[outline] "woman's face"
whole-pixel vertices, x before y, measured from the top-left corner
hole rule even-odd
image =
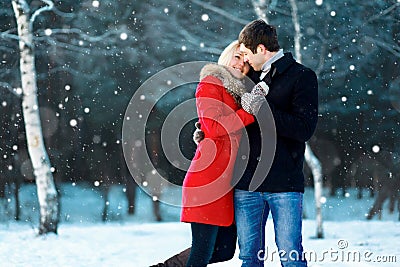
[[[242,52],[240,50],[238,46],[230,61],[229,66],[233,68],[238,70],[245,75],[249,72],[250,68],[250,66],[248,63],[244,62],[244,56]]]

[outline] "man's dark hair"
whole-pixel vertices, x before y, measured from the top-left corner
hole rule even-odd
[[[275,27],[266,23],[263,19],[259,19],[251,22],[246,25],[242,30],[239,35],[238,41],[243,44],[254,53],[256,53],[257,47],[260,43],[264,45],[268,51],[273,52],[277,52],[280,48]]]

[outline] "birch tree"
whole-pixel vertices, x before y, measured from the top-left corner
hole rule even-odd
[[[105,7],[89,3],[57,3],[57,7],[50,1],[15,1],[10,1],[7,7],[10,11],[10,19],[14,21],[14,16],[18,16],[16,27],[14,22],[8,22],[0,33],[0,37],[7,41],[1,44],[0,49],[19,51],[15,41],[21,41],[21,57],[15,53],[7,53],[12,60],[5,59],[2,63],[10,61],[9,68],[0,74],[5,82],[0,82],[0,88],[24,100],[36,95],[36,101],[23,106],[33,106],[35,111],[54,113],[56,118],[50,122],[44,117],[38,120],[24,115],[26,122],[30,124],[26,129],[27,136],[32,136],[31,132],[32,126],[42,126],[40,138],[31,138],[27,140],[29,144],[36,140],[37,147],[28,145],[27,149],[34,148],[48,150],[48,154],[32,155],[42,160],[42,165],[48,162],[47,171],[42,168],[39,174],[52,174],[52,180],[58,178],[62,181],[74,181],[82,179],[100,181],[104,178],[98,174],[97,170],[107,168],[108,164],[100,164],[92,160],[93,156],[102,158],[109,157],[113,160],[118,157],[118,144],[115,140],[118,136],[119,128],[116,121],[120,120],[126,98],[132,94],[127,90],[122,90],[120,85],[124,84],[131,89],[134,75],[125,76],[125,72],[132,68],[132,61],[123,59],[135,59],[144,54],[137,51],[136,44],[137,40],[127,26],[131,19],[136,23],[133,10],[139,7],[134,3],[124,4],[124,9],[118,8],[119,3],[110,0],[101,2]],[[103,137],[104,142],[98,143],[91,141],[93,132],[99,128],[109,130],[113,135]],[[21,58],[21,74],[16,76],[13,61],[17,62]],[[39,194],[39,205],[42,206],[43,200],[51,200],[49,193]],[[57,132],[51,135],[46,135],[46,127],[50,124]],[[114,144],[111,148],[96,150],[91,148],[96,147],[103,148],[107,143]],[[11,101],[5,101],[4,96],[0,94],[2,105],[10,105]],[[10,122],[2,125],[2,129],[13,128]],[[19,87],[21,75],[24,89],[14,87]],[[51,11],[51,16],[47,16],[43,11]],[[16,35],[17,27],[23,37]],[[120,10],[120,14],[108,10]],[[104,95],[111,91],[113,96]],[[124,76],[119,81],[117,75]],[[118,88],[118,95],[113,88]],[[44,25],[52,23],[49,28]],[[145,66],[143,72],[150,68]],[[39,86],[45,82],[46,87]],[[26,86],[30,86],[27,94]],[[38,103],[43,103],[40,109]],[[142,66],[139,62],[137,69]],[[103,116],[96,116],[99,112]],[[88,126],[92,130],[87,132]],[[61,213],[57,210],[54,214]],[[38,190],[44,188],[38,186]],[[13,15],[12,9],[16,10]]]
[[[20,60],[20,68],[22,88],[22,108],[26,133],[28,150],[32,164],[37,187],[37,191],[40,209],[40,216],[39,235],[50,233],[50,232],[57,233],[57,229],[59,220],[58,203],[58,198],[51,169],[50,161],[45,148],[41,125],[37,94],[37,88],[35,64],[35,59],[33,37],[33,24],[37,16],[42,12],[51,10],[53,6],[53,2],[42,0],[47,4],[35,12],[29,18],[30,8],[25,0],[12,0],[12,4],[16,18],[19,38]]]

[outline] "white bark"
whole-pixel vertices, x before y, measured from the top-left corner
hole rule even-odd
[[[308,143],[306,144],[305,159],[312,172],[314,181],[314,193],[316,209],[316,219],[317,227],[316,234],[317,238],[323,238],[323,229],[322,208],[321,209],[322,204],[321,202],[322,196],[322,190],[323,186],[322,181],[322,167],[320,162],[314,154],[311,149]]]
[[[254,0],[252,1],[253,7],[258,18],[262,19],[268,23],[267,13],[268,7],[267,1],[265,0],[257,0],[259,1]]]
[[[314,154],[311,149],[308,143],[306,145],[305,159],[312,172],[314,181],[314,190],[316,210],[317,234],[317,238],[323,238],[322,215],[321,205],[322,189],[322,167],[320,162]],[[300,23],[298,17],[298,11],[297,7],[296,0],[289,0],[291,7],[292,20],[294,27],[295,31],[294,42],[295,54],[296,60],[300,63],[302,62],[301,47],[300,42],[301,38],[301,34]]]
[[[298,17],[298,11],[297,7],[296,0],[289,0],[291,7],[291,15],[294,28],[295,29],[294,42],[295,55],[296,59],[299,63],[302,63],[302,57],[300,44],[301,34],[300,23]]]
[[[25,0],[12,0],[12,3],[17,23],[19,39],[20,57],[20,69],[23,94],[22,99],[22,107],[25,126],[28,150],[32,164],[37,187],[38,198],[40,209],[40,219],[39,234],[45,234],[49,232],[57,233],[58,219],[58,200],[57,193],[52,175],[50,162],[45,147],[42,132],[37,95],[37,88],[35,64],[34,48],[32,32],[32,21],[29,20],[29,7]]]

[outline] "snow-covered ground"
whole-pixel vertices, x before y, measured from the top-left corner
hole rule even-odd
[[[15,222],[5,218],[5,211],[0,211],[0,266],[79,266],[127,266],[138,267],[147,266],[162,261],[190,245],[190,226],[179,222],[179,208],[164,204],[160,205],[164,222],[155,222],[152,213],[152,201],[143,191],[138,191],[136,213],[132,216],[127,215],[127,202],[124,196],[122,187],[116,186],[112,188],[109,201],[110,213],[110,222],[101,223],[101,212],[103,208],[103,202],[98,192],[79,185],[62,185],[61,221],[58,235],[51,234],[43,237],[37,237],[38,214],[35,185],[26,185],[21,190],[22,222]],[[315,239],[316,224],[314,220],[313,191],[307,188],[305,195],[305,210],[307,218],[303,226],[305,254],[309,262],[309,266],[350,266],[400,266],[400,224],[397,220],[398,214],[389,214],[386,206],[380,221],[376,217],[371,221],[365,221],[365,215],[374,201],[369,198],[357,199],[355,190],[351,190],[347,197],[327,197],[323,207],[325,239]],[[267,255],[264,266],[280,266],[275,245],[272,220],[267,223]],[[238,251],[231,261],[210,265],[224,267],[240,266]],[[10,198],[9,206],[11,212],[14,199]],[[179,199],[181,193],[177,191],[173,195]]]

